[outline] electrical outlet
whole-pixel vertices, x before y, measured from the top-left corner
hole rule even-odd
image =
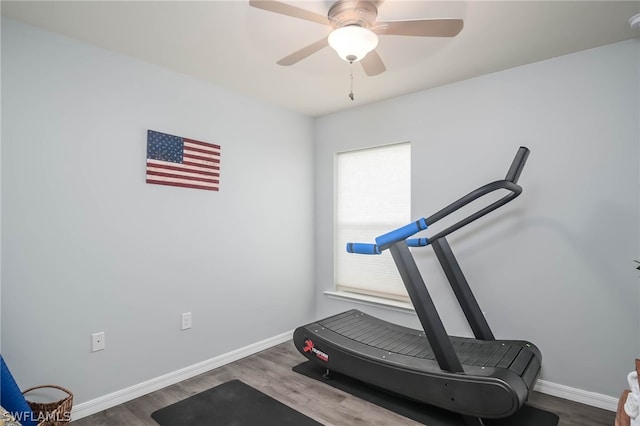
[[[105,333],[103,332],[98,332],[100,333],[96,333],[92,334],[92,352],[100,351],[105,349]]]
[[[181,329],[183,330],[190,329],[192,326],[192,316],[191,312],[186,312],[188,313],[182,313],[181,316]]]

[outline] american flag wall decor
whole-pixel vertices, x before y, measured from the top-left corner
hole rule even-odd
[[[220,176],[220,146],[150,130],[148,130],[147,139],[146,183],[218,191]]]

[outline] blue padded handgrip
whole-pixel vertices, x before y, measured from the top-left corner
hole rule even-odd
[[[424,237],[422,238],[410,238],[406,240],[406,242],[407,246],[412,247],[421,247],[426,246],[430,243],[429,242],[428,238]]]
[[[390,232],[377,237],[375,241],[379,248],[383,250],[387,248],[396,242],[404,240],[409,237],[422,230],[427,229],[427,224],[425,218],[421,218],[417,221],[409,224]]]
[[[347,243],[346,247],[347,253],[366,254],[370,255],[373,254],[380,254],[381,252],[376,244],[358,243]]]

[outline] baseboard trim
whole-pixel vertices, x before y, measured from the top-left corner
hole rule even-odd
[[[72,420],[77,420],[126,402],[155,391],[177,383],[259,352],[292,339],[293,331],[292,330],[233,351],[158,377],[74,406],[71,414]]]
[[[615,412],[617,408],[618,400],[615,398],[610,396],[583,390],[555,383],[542,380],[538,380],[534,388],[535,391],[576,402],[603,409]]]
[[[132,386],[74,406],[72,410],[72,419],[77,420],[145,395],[222,366],[288,341],[292,339],[293,331],[289,331],[281,334],[184,368]],[[617,408],[617,399],[609,396],[579,389],[542,380],[538,380],[534,390],[542,393],[580,403],[615,412]]]

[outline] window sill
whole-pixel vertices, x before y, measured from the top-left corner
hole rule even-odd
[[[406,313],[411,313],[415,312],[413,305],[407,302],[404,302],[378,297],[359,294],[341,291],[324,291],[324,293],[328,298],[336,300],[353,302],[375,307],[388,309]]]

